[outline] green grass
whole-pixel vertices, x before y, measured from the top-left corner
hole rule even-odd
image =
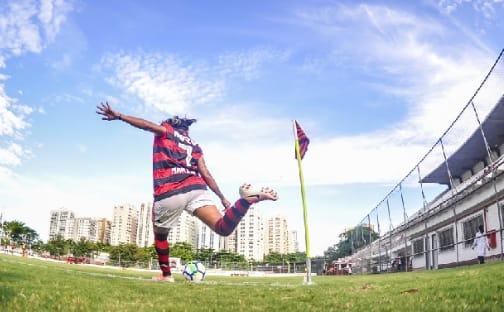
[[[49,262],[6,255],[0,256],[0,311],[237,311],[504,311],[504,262],[499,262],[433,271],[371,275],[337,276],[313,276],[314,285],[303,285],[301,277],[267,277],[263,278],[207,276],[204,283],[197,284],[184,282],[181,275],[175,275],[177,282],[173,284],[149,281],[153,273],[98,268]]]

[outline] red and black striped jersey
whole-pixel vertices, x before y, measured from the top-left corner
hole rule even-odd
[[[203,153],[199,145],[195,143],[188,137],[178,132],[168,123],[161,124],[166,130],[166,134],[162,136],[155,136],[153,147],[153,175],[154,201],[158,201],[171,196],[197,189],[207,189],[206,183],[200,175],[198,169],[198,159],[202,157]]]

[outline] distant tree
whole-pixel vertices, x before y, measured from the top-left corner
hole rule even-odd
[[[215,253],[215,262],[219,262],[220,266],[226,269],[246,268],[249,266],[249,262],[243,255],[236,253],[231,252],[224,250],[222,250]]]
[[[196,260],[197,259],[201,261],[210,262],[211,262],[215,260],[215,254],[214,249],[210,248],[202,248],[197,250],[194,256]]]
[[[67,253],[68,248],[65,240],[64,240],[63,236],[58,234],[54,237],[50,239],[46,245],[44,247],[45,251],[49,252],[50,256],[55,256],[59,258]]]
[[[45,245],[43,241],[41,240],[36,240],[31,243],[31,249],[33,252],[40,253],[44,250],[44,245]]]
[[[96,242],[95,241],[95,245],[94,250],[97,252],[95,253],[105,252],[109,252],[111,247],[110,244],[105,244],[100,241]]]
[[[153,246],[140,248],[135,244],[125,244],[123,243],[117,246],[109,246],[104,250],[108,250],[109,258],[112,262],[124,267],[136,266],[137,265],[149,263],[154,258],[156,258],[156,252]]]
[[[142,248],[138,248],[135,256],[137,261],[140,262],[145,263],[149,263],[152,258],[155,258],[156,260],[156,256],[153,257],[152,250],[153,252],[153,247],[144,247]],[[155,254],[155,249],[154,251],[154,256]]]
[[[192,245],[186,242],[176,242],[173,247],[170,248],[170,256],[179,258],[183,261],[189,261],[194,259],[194,253],[193,255]]]
[[[138,256],[139,252],[138,251],[139,247],[135,244],[127,244],[121,243],[120,245],[111,247],[109,253],[109,259],[116,262],[120,265],[126,267],[130,266],[134,264],[139,261]]]
[[[263,258],[265,263],[274,264],[282,264],[282,262],[285,262],[285,256],[277,252],[271,252]]]
[[[157,253],[154,246],[152,245],[153,246],[145,247],[146,251],[149,255],[149,261],[150,259],[150,258],[157,259]]]
[[[13,220],[15,221],[7,221],[3,222],[1,226],[3,231],[7,236],[8,238],[16,243],[27,242],[25,243],[30,244],[34,241],[38,240],[38,235],[36,231],[27,226],[22,221]]]
[[[368,226],[360,225],[344,232],[339,235],[340,241],[336,244],[328,248],[324,253],[325,258],[328,260],[335,260],[351,255],[353,251],[362,247],[379,238],[379,234],[375,232]]]
[[[375,232],[369,226],[363,225],[355,227],[349,231],[349,235],[348,239],[353,250],[358,249],[369,244],[379,238],[379,234]]]
[[[331,261],[340,258],[340,254],[338,248],[338,244],[334,244],[334,245],[330,247],[325,251],[324,252],[324,256],[326,260]]]
[[[306,260],[306,253],[304,252],[298,252],[294,253],[291,253],[287,254],[287,258],[290,263],[294,263],[305,262]]]
[[[5,246],[9,244],[10,243],[10,239],[8,238],[4,238],[3,236],[0,240],[0,244],[1,246]]]
[[[79,258],[85,256],[90,256],[92,252],[92,243],[84,238],[81,238],[78,242],[74,242],[71,244],[70,251],[73,255],[74,257],[78,257]]]
[[[272,252],[267,255],[266,254],[263,261],[264,263],[273,264],[298,263],[303,262],[306,260],[306,253],[304,252],[300,252],[284,254],[281,254],[277,252]]]

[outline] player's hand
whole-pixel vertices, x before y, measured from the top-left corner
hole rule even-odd
[[[227,209],[227,208],[231,207],[231,203],[225,198],[224,197],[221,201],[222,205]]]
[[[108,103],[108,102],[103,103],[102,101],[98,107],[97,105],[97,109],[96,113],[102,115],[102,120],[109,120],[107,121],[119,119],[120,115],[118,112],[114,111]]]

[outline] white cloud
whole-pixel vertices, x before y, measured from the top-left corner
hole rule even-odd
[[[467,5],[471,6],[473,10],[481,14],[484,18],[489,19],[493,19],[497,17],[496,11],[499,6],[502,8],[503,4],[503,0],[440,0],[437,4],[441,11],[447,14],[451,14],[458,10]]]
[[[52,43],[56,36],[60,31],[61,26],[64,23],[69,12],[73,11],[73,0],[40,0],[40,3],[38,17],[45,33],[46,41]]]
[[[113,84],[124,89],[129,93],[135,95],[149,107],[157,110],[176,114],[187,113],[192,105],[203,104],[222,96],[223,81],[208,79],[207,66],[186,64],[175,56],[169,55],[143,54],[137,55],[122,53],[120,54],[109,54],[102,59],[102,67],[113,70],[113,77],[109,80]]]
[[[40,53],[45,46],[53,41],[68,13],[72,8],[72,1],[56,0],[42,0],[38,1],[26,0],[17,0],[5,2],[0,10],[0,54],[0,68],[5,68],[7,59],[27,53]],[[4,146],[0,146],[0,180],[12,171],[5,166],[19,165],[23,159],[29,155],[30,151],[14,142],[23,139],[25,132],[30,126],[27,117],[34,110],[26,105],[17,104],[17,100],[8,96],[5,91],[5,85],[1,82],[0,87],[0,138],[9,138],[9,143],[4,143]],[[6,81],[9,77],[0,72],[0,82]]]
[[[21,131],[27,128],[29,125],[25,120],[26,115],[30,114],[32,109],[27,106],[15,104],[15,99],[8,97],[5,93],[3,84],[0,84],[0,136],[20,137]]]
[[[278,51],[263,49],[254,50],[234,53],[230,52],[220,56],[214,64],[206,62],[188,62],[174,55],[141,53],[140,54],[126,53],[110,54],[102,58],[101,64],[104,70],[112,70],[112,77],[108,80],[112,84],[124,89],[129,93],[137,96],[149,108],[174,114],[190,114],[194,107],[201,106],[221,99],[226,91],[226,85],[229,79],[237,77],[246,80],[258,78],[262,64],[269,62],[282,61],[289,55]]]
[[[496,55],[461,43],[454,43],[447,40],[450,30],[438,22],[388,7],[365,5],[339,6],[299,12],[297,17],[300,24],[314,30],[321,36],[334,43],[335,55],[352,55],[354,64],[360,64],[359,70],[373,76],[377,72],[388,80],[369,84],[375,91],[395,96],[403,102],[408,112],[405,119],[379,131],[347,137],[337,137],[322,144],[313,143],[313,162],[307,159],[306,163],[316,174],[316,183],[337,183],[399,181],[416,163],[421,157],[439,138],[471,97],[488,71]],[[499,89],[494,87],[490,94],[479,102],[480,119],[497,103]],[[477,128],[476,122],[469,127],[460,127],[453,130],[452,137],[459,140],[450,143],[457,145]],[[331,162],[338,173],[331,176],[323,166]],[[352,163],[359,164],[354,167],[346,165]],[[376,166],[375,161],[379,161],[380,166]],[[339,66],[346,66],[334,61]],[[503,77],[495,77],[501,81]]]
[[[368,86],[379,92],[399,97],[408,110],[406,118],[378,131],[350,136],[318,139],[308,133],[312,140],[309,153],[305,161],[306,170],[310,172],[306,182],[313,184],[335,184],[369,182],[393,183],[401,180],[447,128],[479,85],[495,56],[486,51],[454,45],[450,42],[442,43],[450,30],[438,22],[389,7],[358,5],[350,7],[340,5],[316,10],[298,12],[295,19],[300,25],[315,30],[317,34],[334,43],[334,49],[329,55],[351,55],[355,64],[360,64],[358,70],[370,73],[379,72],[395,82],[375,82]],[[227,79],[238,76],[245,80],[259,78],[261,66],[268,62],[289,60],[290,53],[274,50],[252,49],[247,52],[230,52],[219,57],[216,65],[184,62],[172,55],[153,55],[111,54],[103,59],[102,66],[113,69],[113,80],[116,85],[139,97],[151,108],[173,113],[188,113],[192,107],[223,96]],[[252,182],[268,182],[278,185],[292,185],[297,183],[297,169],[292,156],[293,142],[289,119],[269,118],[259,111],[260,103],[243,102],[214,109],[211,118],[201,120],[193,131],[194,137],[223,138],[221,142],[205,140],[204,148],[210,166],[217,176],[225,178],[224,183],[240,183],[245,178]],[[460,140],[449,144],[459,144],[475,127],[455,129],[462,132],[452,136]],[[479,107],[483,112],[496,103],[493,96]],[[332,61],[311,58],[310,64],[328,63]],[[333,64],[347,67],[334,59]],[[220,78],[208,73],[220,72]],[[250,116],[254,116],[254,121],[250,123]]]
[[[225,53],[218,58],[218,66],[221,68],[221,72],[224,76],[224,78],[231,76],[237,76],[246,80],[252,80],[258,78],[260,75],[260,71],[264,63],[273,62],[285,62],[289,57],[289,52],[279,50],[262,48],[264,49],[255,49],[243,51]]]
[[[60,29],[61,25],[66,18],[66,14],[72,10],[72,1],[56,0],[42,0],[38,1],[26,0],[18,0],[16,1],[8,1],[0,13],[0,45],[0,68],[5,67],[5,60],[13,56],[18,56],[28,52],[34,53],[38,53],[44,48],[46,44],[51,43]]]
[[[30,153],[30,151],[23,148],[15,142],[23,139],[24,133],[31,125],[26,121],[26,117],[32,112],[31,108],[25,105],[16,104],[16,100],[7,96],[4,89],[4,85],[0,83],[0,138],[4,138],[7,139],[0,144],[0,171],[3,171],[0,175],[0,180],[4,177],[6,177],[5,173],[9,173],[11,170],[4,166],[8,166],[19,165],[23,158],[27,157]]]
[[[1,24],[0,33],[2,40],[0,44],[0,50],[2,54],[7,53],[13,55],[20,55],[27,51],[34,52],[39,52],[41,49],[41,39],[39,33],[39,29],[37,25],[33,23],[32,19],[37,12],[37,10],[34,1],[11,1],[6,4],[6,9],[0,17]]]
[[[301,26],[310,28],[334,46],[327,59],[319,60],[311,56],[307,64],[332,64],[338,66],[350,66],[330,58],[339,55],[351,56],[354,64],[359,64],[356,69],[371,74],[378,72],[392,81],[370,83],[369,87],[379,92],[395,96],[400,99],[407,109],[406,117],[382,130],[350,136],[319,139],[309,134],[312,140],[309,153],[305,161],[306,170],[311,172],[306,181],[312,184],[332,184],[370,182],[398,182],[437,140],[457,115],[479,85],[495,56],[487,51],[447,41],[451,31],[448,27],[432,19],[389,7],[371,5],[337,6],[297,12],[294,20]],[[248,51],[228,52],[219,57],[216,64],[197,62],[186,62],[172,55],[134,54],[111,54],[103,59],[102,66],[112,69],[114,83],[140,98],[151,108],[173,113],[188,113],[193,107],[225,96],[227,79],[238,77],[247,80],[259,78],[261,69],[266,62],[289,61],[290,53],[272,49],[252,49]],[[266,117],[259,111],[260,103],[241,102],[232,106],[226,105],[212,111],[212,117],[200,121],[193,132],[194,137],[225,138],[220,142],[205,140],[203,145],[209,164],[219,177],[227,177],[226,183],[239,183],[245,177],[252,181],[270,181],[278,185],[291,185],[297,183],[297,172],[292,157],[292,134],[290,128],[290,120]],[[448,143],[457,146],[475,127],[456,128],[452,137],[460,140]],[[480,112],[485,112],[496,103],[495,96],[479,103]],[[241,167],[239,175],[234,170]],[[250,116],[254,116],[254,122],[250,122]],[[220,76],[211,75],[217,71]]]
[[[0,148],[0,165],[18,165],[22,162],[20,160],[23,155],[23,151],[20,145],[14,143],[10,143],[5,149]]]

